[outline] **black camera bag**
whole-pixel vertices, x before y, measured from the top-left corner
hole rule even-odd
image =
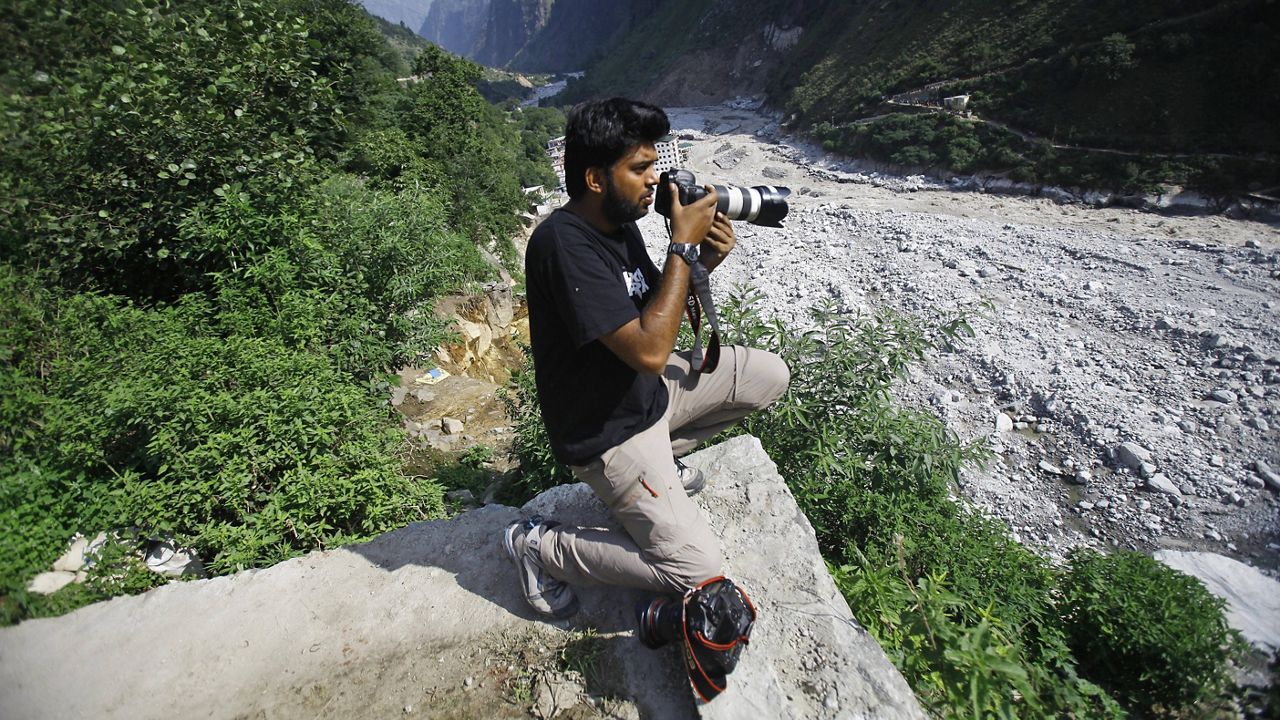
[[[703,702],[709,702],[727,688],[727,677],[736,667],[742,651],[748,643],[757,613],[746,593],[727,577],[717,577],[703,583],[686,593],[683,599],[683,635],[681,643],[687,672],[694,689]]]

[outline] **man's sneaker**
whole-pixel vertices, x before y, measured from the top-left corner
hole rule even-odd
[[[539,545],[543,532],[560,524],[555,522],[544,522],[540,515],[525,520],[516,522],[506,528],[504,535],[504,545],[509,556],[516,565],[526,600],[535,611],[559,619],[570,617],[579,611],[579,602],[569,585],[546,572],[539,553]]]
[[[692,496],[698,493],[704,488],[706,483],[704,475],[701,470],[687,466],[678,457],[675,461],[678,477],[687,495]]]

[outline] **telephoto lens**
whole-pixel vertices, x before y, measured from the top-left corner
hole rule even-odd
[[[638,626],[638,638],[646,647],[657,649],[676,639],[679,635],[683,619],[683,606],[681,601],[656,596],[653,600],[639,602],[636,607]]]
[[[713,185],[717,195],[717,210],[732,220],[744,220],[753,224],[772,227],[782,227],[781,222],[786,216],[789,210],[786,200],[790,193],[788,187],[756,186],[746,188],[730,185]],[[663,215],[669,215],[672,200],[668,183],[675,183],[678,189],[680,203],[685,206],[707,195],[707,191],[698,184],[693,173],[686,170],[670,170],[662,173],[656,192],[655,209]]]

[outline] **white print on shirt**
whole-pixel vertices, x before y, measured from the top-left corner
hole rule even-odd
[[[622,278],[628,290],[629,296],[638,296],[642,297],[648,292],[649,287],[645,278],[641,270],[637,268],[634,273],[622,272]]]

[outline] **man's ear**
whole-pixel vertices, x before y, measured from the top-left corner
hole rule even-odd
[[[604,194],[607,182],[606,173],[608,172],[607,168],[600,166],[594,166],[586,169],[585,174],[585,180],[586,186],[589,192],[600,194]]]

